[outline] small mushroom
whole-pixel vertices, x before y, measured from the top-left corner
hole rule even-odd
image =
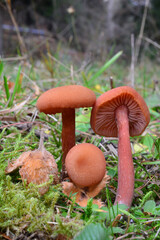
[[[84,187],[92,186],[97,184],[101,181],[105,174],[106,170],[106,162],[104,156],[102,152],[99,148],[92,144],[88,143],[83,143],[75,146],[68,152],[65,163],[66,169],[70,179],[71,179],[74,184],[78,186],[83,188]]]
[[[62,161],[62,178],[64,177],[65,163],[65,159],[68,152],[75,144],[75,108],[88,107],[94,106],[93,105],[96,100],[96,97],[93,91],[85,87],[77,85],[70,85],[68,86],[64,86],[51,89],[43,93],[39,98],[37,102],[37,107],[41,113],[42,112],[43,112],[47,114],[51,114],[62,113],[62,150],[63,154]]]
[[[77,192],[76,201],[79,205],[84,206],[84,202],[85,204],[89,198],[94,197],[105,187],[108,180],[109,180],[109,176],[107,176],[106,171],[106,162],[104,156],[102,152],[99,148],[92,144],[88,143],[83,143],[73,147],[67,154],[65,163],[67,172],[69,177],[71,181],[70,183],[66,182],[63,182],[63,187],[64,193],[67,193],[68,197],[71,192],[73,193]]]
[[[134,191],[134,168],[133,164],[131,148],[130,143],[130,136],[137,136],[141,134],[145,129],[149,123],[150,119],[150,116],[148,108],[143,98],[132,88],[128,86],[121,87],[115,88],[101,95],[97,100],[92,110],[91,117],[91,127],[93,128],[94,132],[102,136],[109,137],[119,137],[118,144],[118,187],[116,196],[115,203],[124,204],[130,207],[132,203]]]

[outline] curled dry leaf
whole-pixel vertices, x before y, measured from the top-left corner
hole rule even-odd
[[[107,171],[104,177],[100,183],[96,185],[88,187],[82,188],[77,187],[73,182],[62,182],[63,193],[67,195],[69,197],[71,197],[71,199],[75,197],[76,201],[79,205],[83,207],[87,206],[87,203],[89,199],[94,197],[98,195],[101,190],[105,187],[108,182],[109,182],[110,178],[107,174]],[[97,204],[99,208],[103,206],[103,204],[100,199],[93,199],[93,204]]]
[[[107,171],[103,178],[101,182],[98,184],[94,186],[90,186],[88,189],[88,195],[91,199],[92,198],[98,195],[101,190],[106,187],[106,184],[108,184],[110,180],[111,179],[109,175],[107,175]]]
[[[28,184],[32,182],[38,185],[46,182],[49,181],[49,176],[53,174],[54,179],[54,183],[58,183],[58,171],[56,162],[51,153],[49,153],[43,146],[42,150],[39,149],[32,151],[25,152],[22,154],[20,156],[16,161],[9,163],[5,171],[6,174],[10,173],[17,169],[18,168],[20,168],[19,172],[23,182],[26,178],[27,184]],[[47,185],[39,188],[39,193],[42,195],[48,191],[49,186]]]

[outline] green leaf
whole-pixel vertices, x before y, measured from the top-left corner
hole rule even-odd
[[[158,205],[155,209],[155,215],[160,215],[160,205]]]
[[[146,161],[148,162],[144,162],[141,164],[146,165],[156,165],[160,164],[160,161]]]
[[[12,95],[10,100],[8,104],[8,107],[11,107],[13,104],[14,98],[16,93],[17,93],[19,82],[20,75],[21,67],[19,67],[18,72],[17,74],[15,83]]]
[[[117,205],[119,206],[115,205],[109,208],[105,207],[101,207],[101,209],[95,209],[93,210],[95,215],[99,218],[98,219],[106,220],[110,222],[115,219],[115,217],[119,214],[121,214],[121,210],[124,210],[128,208],[127,206],[123,204],[122,204]]]
[[[107,174],[111,177],[113,178],[116,174],[117,173],[117,169],[111,168],[113,169],[109,169]]]
[[[113,239],[112,236],[110,236],[106,228],[102,226],[102,225],[98,223],[99,224],[94,224],[92,223],[90,224],[83,229],[74,239],[75,240],[109,240]]]
[[[3,71],[3,63],[4,62],[0,61],[0,77]]]
[[[84,83],[84,86],[89,87],[88,80],[87,82],[87,78],[84,72],[81,73]]]
[[[121,228],[119,227],[112,227],[112,230],[114,234],[117,233],[125,234],[124,233],[125,231]]]
[[[80,115],[76,117],[76,130],[82,131],[83,132],[87,132],[90,127],[90,111],[89,113],[85,113]]]
[[[92,82],[93,81],[98,77],[112,64],[121,56],[123,52],[121,51],[120,50],[117,54],[112,57],[109,61],[107,60],[105,64],[88,80]]]
[[[7,78],[4,74],[4,78],[3,76],[4,80],[4,86],[7,99],[8,101],[10,96],[9,90]]]
[[[148,147],[148,148],[151,152],[153,145],[154,141],[152,137],[148,134],[144,137],[143,142],[143,144]]]
[[[160,158],[160,138],[159,138],[153,143],[155,144],[155,148],[154,157],[158,159]]]
[[[110,221],[114,220],[117,215],[120,214],[121,214],[121,210],[125,210],[129,207],[123,204],[118,204],[118,206],[116,205],[112,206],[108,212],[106,214],[106,218],[109,222]]]
[[[160,113],[159,113],[156,111],[152,109],[149,109],[150,114],[151,114],[155,117],[160,117]]]
[[[156,204],[154,200],[148,200],[144,205],[143,209],[145,213],[146,212],[151,213],[151,214],[155,214],[155,212]]]
[[[155,107],[160,106],[160,100],[159,102],[160,96],[160,95],[156,93],[146,98],[145,99],[146,102],[149,107],[151,108]]]

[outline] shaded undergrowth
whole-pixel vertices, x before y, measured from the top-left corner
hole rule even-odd
[[[100,68],[97,64],[82,69],[75,66],[74,70],[71,75],[69,66],[56,61],[46,56],[40,64],[41,65],[28,67],[21,65],[21,82],[17,81],[20,77],[18,68],[12,65],[2,64],[0,70],[1,80],[4,80],[5,85],[1,84],[0,89],[1,98],[0,103],[0,178],[0,234],[14,235],[14,240],[22,231],[29,232],[41,231],[48,235],[50,240],[63,235],[64,239],[98,239],[99,235],[102,239],[157,239],[160,231],[160,159],[160,140],[159,136],[160,124],[160,107],[158,99],[160,95],[159,88],[154,82],[152,78],[156,73],[159,77],[159,72],[158,68],[151,69],[150,64],[147,70],[142,62],[140,67],[136,69],[136,78],[135,87],[145,99],[150,109],[151,117],[151,121],[148,127],[142,136],[131,138],[132,147],[135,172],[135,190],[133,204],[128,213],[123,206],[113,206],[117,185],[117,163],[118,159],[117,154],[117,139],[108,139],[94,134],[90,127],[90,109],[81,109],[76,112],[76,143],[88,142],[92,143],[99,147],[104,153],[106,160],[106,167],[111,178],[109,185],[102,191],[98,197],[104,202],[104,206],[100,209],[90,200],[85,208],[78,206],[72,198],[72,200],[63,194],[61,184],[56,185],[52,185],[52,175],[46,184],[50,185],[49,191],[45,195],[40,196],[38,190],[39,186],[31,184],[22,183],[19,173],[15,172],[11,175],[5,175],[5,169],[8,162],[19,157],[22,152],[37,149],[39,144],[40,128],[45,132],[44,144],[47,150],[53,155],[57,162],[59,171],[61,170],[61,159],[62,155],[61,142],[61,117],[58,113],[54,116],[38,113],[35,104],[38,97],[42,92],[49,88],[69,84],[82,84],[92,89],[98,96],[102,93],[110,89],[111,85],[110,76],[112,76],[113,82],[115,87],[127,84],[128,80],[124,83],[124,78],[126,74],[124,67],[116,64],[109,68],[107,73],[103,72],[96,74]],[[10,81],[15,83],[13,92],[6,87],[6,79],[11,74]],[[83,229],[79,236],[75,236]],[[52,71],[52,78],[49,77]],[[118,71],[121,67],[121,73]]]

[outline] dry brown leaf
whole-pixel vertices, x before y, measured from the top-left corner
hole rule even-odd
[[[84,189],[81,189],[73,184],[72,182],[62,182],[62,187],[64,195],[65,194],[69,197],[71,197],[71,199],[75,198],[76,203],[77,203],[81,206],[83,207],[87,205],[87,203],[88,199],[89,199],[85,193],[86,192],[82,190]]]
[[[0,114],[4,114],[17,111],[21,110],[24,105],[29,101],[30,97],[30,95],[27,99],[20,103],[16,105],[12,108],[1,110],[0,109]]]
[[[65,193],[69,198],[71,195],[71,199],[74,198],[75,198],[76,203],[77,203],[82,207],[88,206],[87,205],[87,203],[89,199],[94,197],[98,195],[101,190],[105,187],[108,182],[109,182],[110,178],[107,174],[107,171],[104,177],[100,183],[95,186],[93,186],[86,188],[80,188],[76,186],[73,182],[62,182],[62,187],[64,195]],[[99,208],[100,208],[105,205],[103,203],[100,199],[93,199],[93,204],[97,204]]]
[[[19,172],[23,181],[26,180],[28,184],[32,182],[38,185],[46,182],[49,181],[49,176],[53,174],[54,179],[54,183],[58,183],[59,182],[57,165],[51,153],[49,153],[43,146],[42,150],[38,149],[33,151],[24,152],[16,161],[9,163],[5,171],[6,174],[10,173],[18,168],[20,168]],[[39,188],[39,193],[42,195],[48,191],[49,186],[48,185]]]
[[[110,180],[110,176],[107,175],[107,171],[103,178],[101,182],[95,186],[92,186],[88,188],[88,193],[87,191],[88,196],[93,198],[93,197],[97,196],[102,189],[106,187],[106,184],[108,184]]]
[[[13,162],[9,162],[7,168],[6,166],[5,173],[7,174],[12,172],[18,168],[22,166],[23,166],[24,162],[28,157],[31,152],[32,151],[27,151],[29,152],[25,152],[20,155],[18,159]]]

